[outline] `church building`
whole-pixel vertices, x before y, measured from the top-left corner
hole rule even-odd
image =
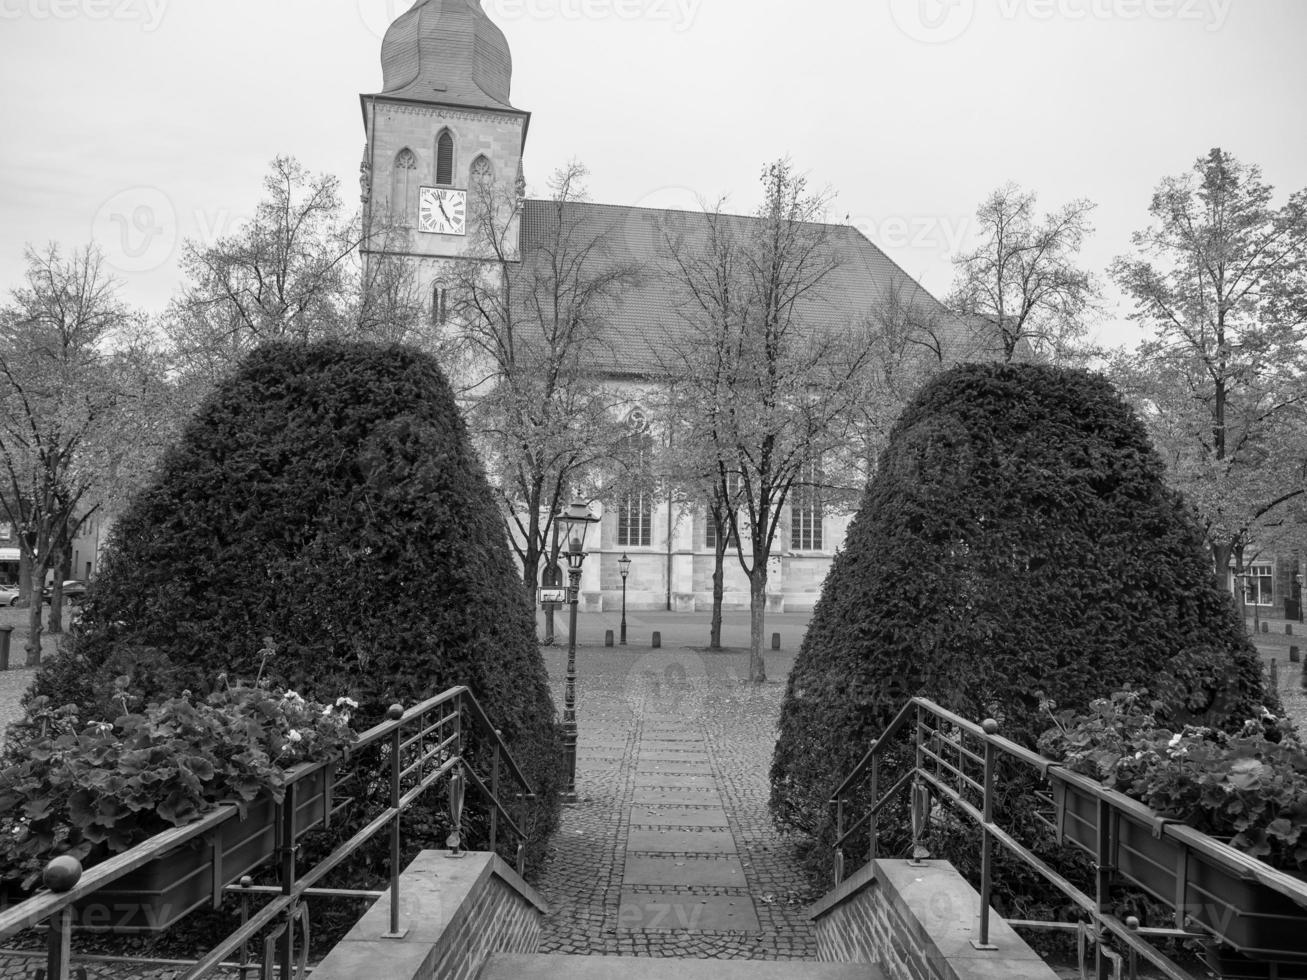
[[[454,264],[486,260],[469,229],[469,189],[484,179],[520,183],[531,116],[510,101],[512,62],[507,40],[475,0],[419,0],[388,29],[382,48],[383,90],[361,96],[367,143],[362,167],[364,200],[374,215],[383,209],[411,230],[400,253],[411,263],[434,322],[443,322],[446,280]],[[704,610],[711,606],[714,553],[713,528],[700,507],[644,492],[620,503],[592,507],[603,519],[587,538],[582,591],[583,609],[617,609],[623,591],[618,561],[624,554],[631,559],[627,596],[628,609]],[[590,363],[597,379],[628,393],[624,413],[634,430],[649,424],[652,408],[640,404],[640,394],[666,375],[669,311],[675,309],[675,284],[657,273],[658,230],[671,212],[578,202],[570,205],[572,218],[602,234],[619,259],[650,269],[605,322],[606,340]],[[945,325],[937,356],[950,363],[973,353],[970,332],[860,232],[849,226],[826,226],[843,259],[823,288],[822,315],[834,321],[863,315],[894,290],[911,295]],[[793,495],[773,549],[767,601],[772,612],[812,608],[851,514],[835,512],[815,494]],[[554,202],[525,200],[509,233],[521,257],[530,257],[536,225],[547,221]],[[725,607],[748,608],[749,585],[731,548],[726,554]],[[675,218],[692,236],[703,231],[706,215],[676,211]]]

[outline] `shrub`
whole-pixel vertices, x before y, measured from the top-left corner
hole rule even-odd
[[[1216,583],[1201,529],[1189,507],[1163,481],[1163,467],[1138,420],[1105,380],[1085,372],[1038,366],[968,365],[943,373],[924,388],[899,418],[824,588],[786,689],[772,769],[771,810],[778,825],[814,837],[819,860],[830,855],[830,796],[909,696],[923,695],[972,720],[995,716],[1007,737],[1032,747],[1043,726],[1038,706],[1045,696],[1071,709],[1130,684],[1156,690],[1174,724],[1240,725],[1263,699],[1261,668],[1227,592]]]
[[[311,345],[271,345],[256,352],[203,405],[155,476],[115,525],[99,578],[68,652],[42,670],[30,695],[77,703],[83,717],[113,717],[102,702],[117,676],[128,676],[133,694],[151,701],[188,689],[205,695],[220,672],[251,679],[260,673],[276,684],[330,700],[345,692],[359,702],[358,729],[374,724],[393,701],[408,706],[458,684],[468,686],[498,726],[538,794],[530,820],[534,858],[556,822],[557,725],[532,613],[514,566],[499,513],[446,381],[433,358],[410,349],[335,342]],[[273,638],[276,654],[259,663],[265,636]]]

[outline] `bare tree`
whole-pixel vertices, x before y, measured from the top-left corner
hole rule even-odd
[[[976,354],[973,337],[949,312],[915,283],[909,280],[893,282],[866,315],[864,328],[869,350],[860,394],[850,406],[849,429],[846,441],[832,452],[832,464],[828,469],[828,480],[832,480],[831,499],[845,499],[855,506],[888,442],[890,429],[919,387],[947,364]]]
[[[639,279],[635,265],[613,260],[607,232],[584,214],[586,170],[574,162],[551,177],[549,201],[535,203],[530,246],[524,255],[519,243],[526,207],[519,185],[483,176],[470,187],[469,232],[472,259],[455,264],[448,275],[448,331],[462,353],[456,373],[469,403],[469,418],[497,490],[528,593],[535,593],[542,560],[557,565],[557,545],[552,539],[555,516],[579,489],[598,494],[600,472],[619,456],[626,431],[616,414],[623,399],[605,388],[589,364],[603,342],[605,321],[624,292]]]
[[[101,254],[93,248],[80,249],[65,258],[54,244],[41,251],[27,249],[26,285],[12,291],[12,301],[0,313],[0,457],[5,483],[0,505],[19,532],[20,549],[31,576],[23,588],[30,601],[29,665],[41,662],[42,602],[40,590],[46,574],[64,565],[67,547],[82,522],[95,514],[99,503],[89,503],[88,494],[100,475],[90,457],[93,441],[113,425],[122,385],[111,350],[117,336],[134,318],[118,297],[118,284],[104,273]],[[58,629],[61,595],[58,578],[53,592],[52,623]]]
[[[1152,226],[1134,235],[1136,257],[1117,259],[1112,274],[1135,302],[1134,320],[1154,328],[1154,338],[1114,362],[1114,378],[1139,406],[1175,483],[1199,510],[1205,522],[1217,575],[1223,577],[1233,558],[1242,574],[1245,548],[1283,522],[1287,512],[1307,491],[1307,350],[1307,190],[1296,192],[1281,209],[1271,206],[1272,189],[1263,182],[1259,169],[1215,148],[1184,175],[1163,179],[1151,203]]]
[[[292,157],[278,157],[264,181],[265,195],[248,221],[234,234],[210,243],[187,242],[181,264],[188,281],[171,304],[166,322],[180,368],[204,389],[221,378],[252,349],[269,340],[310,341],[328,336],[398,341],[411,339],[420,319],[421,301],[416,292],[411,263],[403,259],[405,231],[378,220],[366,225],[363,217],[345,218],[336,177],[328,175],[313,176]]]
[[[975,250],[955,258],[955,287],[948,303],[958,315],[983,321],[1000,338],[1003,361],[1010,362],[1022,355],[1062,362],[1077,355],[1076,343],[1087,333],[1087,319],[1097,308],[1100,290],[1093,276],[1076,265],[1077,255],[1092,229],[1089,218],[1096,205],[1082,198],[1040,218],[1036,211],[1036,195],[1010,183],[994,192],[977,210],[981,243]]]
[[[750,583],[750,681],[761,684],[766,678],[762,649],[770,558],[791,492],[820,493],[827,489],[822,464],[842,441],[850,407],[861,392],[869,348],[862,321],[830,323],[828,316],[814,317],[823,289],[842,259],[831,240],[831,226],[822,223],[827,197],[811,193],[788,161],[778,161],[763,170],[764,202],[752,220],[724,215],[720,205],[705,216],[705,236],[664,235],[672,270],[686,297],[682,312],[689,334],[676,344],[680,359],[673,367],[678,417],[701,443],[692,453],[709,461],[735,538],[736,555]]]

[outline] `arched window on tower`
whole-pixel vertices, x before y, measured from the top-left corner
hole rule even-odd
[[[474,187],[484,183],[493,182],[493,168],[489,160],[483,155],[478,155],[471,165],[469,186]]]
[[[448,288],[438,283],[433,287],[432,298],[431,321],[434,326],[441,327],[445,326],[448,321],[448,308],[449,292]]]
[[[454,141],[451,132],[447,129],[441,132],[437,139],[437,151],[436,184],[443,186],[452,186],[453,172]]]
[[[396,156],[393,168],[391,194],[391,216],[401,225],[409,225],[414,221],[417,209],[418,182],[417,175],[417,158],[411,149],[405,148]]]

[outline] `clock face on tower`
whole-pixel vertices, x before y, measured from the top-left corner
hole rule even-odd
[[[421,187],[420,192],[418,228],[420,232],[451,235],[464,235],[466,231],[466,191],[444,187]]]

